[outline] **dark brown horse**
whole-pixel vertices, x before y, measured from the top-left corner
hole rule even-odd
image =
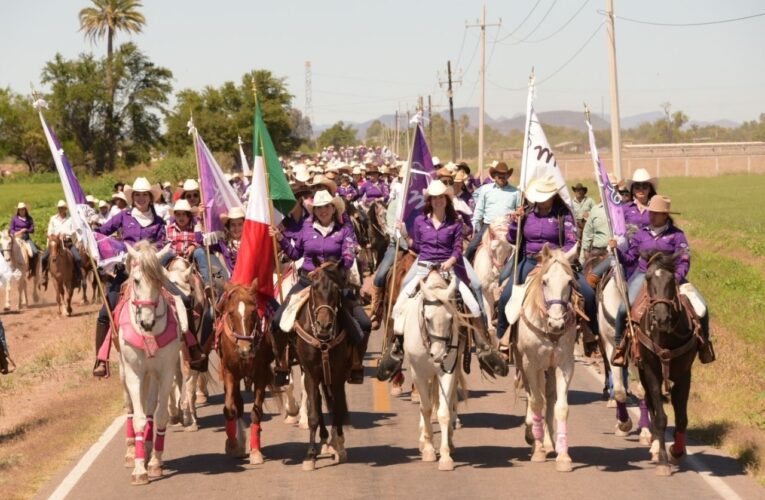
[[[346,423],[348,412],[345,390],[345,384],[350,368],[350,353],[351,347],[347,334],[341,327],[339,313],[342,290],[346,277],[336,262],[326,262],[308,275],[311,282],[308,300],[298,313],[294,327],[296,334],[294,339],[297,358],[305,375],[305,389],[308,399],[309,445],[303,464],[303,470],[314,470],[318,454],[332,454],[334,463],[343,463],[347,458],[344,443],[343,425]],[[326,443],[329,436],[322,413],[321,389],[327,399],[327,405],[332,415],[332,440]],[[320,430],[320,450],[316,444],[316,429]]]
[[[369,221],[368,232],[369,243],[374,262],[373,268],[377,268],[382,260],[389,245],[390,238],[386,230],[385,216],[386,212],[386,207],[380,200],[372,202],[368,209],[367,216]]]
[[[675,416],[674,443],[669,450],[673,463],[678,461],[685,456],[685,435],[688,423],[687,406],[691,382],[691,368],[696,356],[700,327],[691,314],[688,305],[681,301],[675,276],[675,269],[677,257],[659,252],[650,257],[646,273],[646,284],[647,300],[641,309],[639,298],[635,305],[643,312],[637,314],[639,322],[635,331],[637,338],[632,341],[641,381],[646,391],[646,400],[650,414],[653,445],[651,450],[657,465],[656,474],[664,476],[672,475],[665,443],[665,432],[667,424],[667,416],[663,407],[665,393],[669,392]]]
[[[228,286],[218,306],[219,314],[216,325],[216,335],[218,339],[218,351],[221,361],[221,377],[224,383],[225,393],[224,409],[226,440],[225,450],[227,455],[237,457],[246,457],[246,452],[244,418],[244,406],[240,388],[243,379],[246,387],[254,391],[249,458],[251,464],[263,464],[260,439],[261,431],[262,408],[267,387],[274,393],[271,364],[274,360],[272,345],[268,328],[269,321],[264,321],[259,311],[256,299],[257,280],[249,287],[234,284]]]
[[[56,299],[59,315],[71,316],[72,311],[71,303],[74,290],[78,285],[75,281],[75,261],[72,253],[64,244],[61,238],[57,235],[50,235],[48,238],[48,247],[50,251],[49,258],[49,271],[52,276],[55,283]]]

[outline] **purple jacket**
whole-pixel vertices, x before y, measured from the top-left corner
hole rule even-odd
[[[337,194],[342,197],[346,199],[350,199],[352,201],[358,198],[358,192],[353,186],[349,184],[348,186],[339,186],[337,190]]]
[[[298,233],[301,231],[305,221],[309,216],[309,215],[305,209],[303,209],[300,216],[297,220],[292,217],[293,216],[288,214],[283,220],[282,224],[284,228],[283,233],[285,237],[293,240],[297,238]]]
[[[16,215],[12,217],[9,230],[12,236],[17,232],[22,229],[27,229],[27,234],[32,234],[35,230],[35,226],[33,218],[29,215],[23,219],[20,216]]]
[[[154,244],[160,250],[166,243],[166,228],[164,220],[156,214],[150,226],[145,227],[141,227],[137,220],[131,215],[129,208],[122,211],[107,221],[99,228],[94,230],[99,233],[108,236],[121,229],[122,231],[122,241],[126,243],[135,244],[139,241],[146,240]]]
[[[653,236],[649,227],[643,228],[636,233],[630,241],[628,249],[624,252],[619,251],[620,259],[628,266],[633,266],[637,263],[639,272],[646,273],[648,262],[642,255],[659,251],[670,254],[679,253],[675,272],[675,276],[678,282],[684,282],[690,269],[690,249],[684,232],[670,223],[667,229],[657,237]]]
[[[220,241],[216,244],[218,249],[223,257],[226,265],[232,274],[237,261],[238,254],[238,248],[235,249],[232,244],[228,241]],[[211,245],[211,252],[213,247]]]
[[[642,229],[650,225],[649,211],[646,209],[641,213],[636,203],[635,202],[631,202],[623,207],[623,211],[625,219],[625,223],[628,225],[632,225],[637,227],[637,229]]]
[[[523,227],[523,243],[526,255],[532,255],[540,252],[546,242],[551,249],[560,248],[560,236],[559,215],[563,216],[564,229],[563,234],[563,251],[568,252],[577,242],[576,228],[573,217],[568,210],[561,208],[553,208],[549,216],[543,217],[539,216],[536,209],[527,214]],[[515,244],[517,233],[517,222],[512,221],[506,239]]]
[[[328,260],[335,260],[340,262],[345,269],[350,269],[355,258],[355,250],[358,245],[352,226],[348,224],[340,225],[336,223],[331,231],[326,237],[313,227],[314,218],[308,217],[305,221],[301,230],[295,235],[294,244],[286,237],[281,240],[280,245],[285,254],[293,261],[304,258],[302,269],[306,271],[313,271],[316,267],[313,262],[315,256],[320,264]]]
[[[387,204],[389,196],[389,186],[384,181],[380,181],[376,184],[374,184],[370,181],[366,181],[361,187],[358,196],[368,201],[372,201],[382,197]]]
[[[456,196],[459,198],[467,204],[471,209],[472,210],[474,210],[475,206],[475,200],[470,192],[469,192],[465,189],[464,189]],[[471,225],[472,227],[472,223],[471,221]]]
[[[412,242],[411,250],[418,254],[421,261],[440,263],[445,261],[454,256],[459,264],[462,259],[463,223],[460,219],[450,222],[445,220],[437,230],[430,217],[423,214],[417,217],[414,222],[411,236]]]

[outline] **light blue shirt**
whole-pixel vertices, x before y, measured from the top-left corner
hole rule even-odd
[[[475,208],[472,221],[475,230],[479,229],[482,223],[488,224],[497,218],[505,216],[517,209],[520,203],[519,194],[518,190],[513,186],[509,184],[501,189],[496,183],[483,185],[478,190]]]

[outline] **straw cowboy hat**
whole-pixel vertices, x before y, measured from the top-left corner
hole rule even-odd
[[[317,175],[314,179],[306,183],[310,187],[325,186],[329,190],[331,195],[335,196],[337,189],[337,184],[332,180],[323,175]]]
[[[355,166],[352,171],[352,175],[362,175],[362,170],[361,166]]]
[[[57,204],[57,208],[67,208],[67,205],[65,201],[61,200],[59,200]]]
[[[101,208],[108,207],[109,205],[106,201],[102,200],[101,199],[98,203],[99,210]]]
[[[297,197],[302,194],[311,193],[311,187],[302,182],[294,182],[289,184],[291,188],[294,196]]]
[[[89,203],[95,203],[96,201],[95,197],[94,197],[91,195],[87,195],[86,198],[86,202]]]
[[[438,169],[436,173],[436,177],[439,178],[444,177],[448,177],[453,178],[454,176],[454,172],[446,167],[441,167],[443,168]]]
[[[185,212],[192,213],[192,208],[188,201],[184,199],[179,199],[174,205],[172,211],[173,213],[180,212]]]
[[[453,173],[457,170],[457,166],[456,164],[452,162],[448,162],[444,167],[444,168]]]
[[[389,174],[390,172],[389,167],[385,165],[383,165],[379,170],[381,174]]]
[[[240,219],[245,219],[245,213],[243,207],[233,207],[226,213],[220,214],[220,218],[221,222],[225,225],[231,220]]]
[[[112,200],[121,200],[125,202],[126,203],[128,203],[128,201],[124,193],[122,192],[116,192],[118,193],[114,193],[112,197]]]
[[[558,188],[555,180],[552,174],[544,177],[535,179],[528,188],[526,194],[526,198],[533,203],[542,203],[549,200],[558,193]]]
[[[184,192],[195,191],[199,191],[200,189],[199,183],[194,179],[189,179],[185,180],[182,186],[182,191]]]
[[[436,156],[434,156],[431,158],[433,166],[436,167],[441,165],[441,159]]]
[[[311,174],[304,168],[300,169],[296,168],[294,172],[294,176],[295,180],[299,182],[304,183],[309,181],[311,177]]]
[[[313,209],[331,204],[335,207],[338,217],[344,212],[345,208],[344,202],[339,198],[331,194],[327,191],[320,191],[316,193],[313,199]]]
[[[423,190],[423,193],[427,199],[434,196],[446,195],[451,199],[453,196],[453,189],[445,184],[439,180],[435,180],[428,185],[427,189]]]
[[[658,188],[657,187],[657,178],[650,175],[647,170],[642,168],[637,168],[633,174],[631,179],[627,183],[628,188],[631,190],[632,184],[635,183],[647,182],[653,185],[654,189]]]
[[[467,174],[462,170],[460,169],[455,172],[454,177],[454,182],[457,183],[463,183],[467,181],[468,179],[468,174]]]
[[[24,209],[28,209],[27,205],[23,202],[19,202],[17,205],[17,210]]]
[[[132,195],[136,192],[144,192],[152,194],[152,202],[158,200],[161,195],[162,191],[159,185],[152,185],[145,177],[138,177],[132,185],[133,186],[125,186],[124,193],[126,200],[132,206]]]
[[[498,173],[505,173],[509,176],[511,176],[514,170],[513,168],[509,168],[505,162],[497,162],[491,166],[489,170],[489,174],[492,178]]]
[[[377,165],[369,163],[368,162],[366,170],[367,174],[379,174],[381,173],[377,166]]]
[[[672,214],[678,215],[680,213],[671,211],[671,199],[665,196],[656,195],[651,198],[648,207],[648,211],[651,212],[661,213]]]
[[[577,191],[584,191],[585,195],[586,194],[588,190],[587,186],[585,186],[580,182],[573,186],[572,185],[572,190],[576,192]]]

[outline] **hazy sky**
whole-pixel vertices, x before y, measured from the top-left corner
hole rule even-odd
[[[305,60],[313,62],[313,122],[360,121],[414,106],[417,96],[432,94],[436,110],[447,107],[445,91],[438,86],[438,71],[443,79],[448,58],[464,80],[455,93],[455,106],[473,106],[478,104],[479,30],[465,27],[466,22],[475,23],[483,3],[478,0],[345,0],[207,0],[144,0],[145,32],[131,38],[157,63],[173,70],[176,90],[239,80],[251,68],[266,68],[285,78],[297,108],[305,107]],[[622,116],[660,110],[659,104],[667,101],[696,120],[732,119],[738,121],[756,119],[765,109],[765,16],[739,22],[695,27],[661,27],[616,20],[616,35]],[[535,66],[539,82],[536,110],[580,110],[584,100],[599,114],[603,100],[608,114],[609,98],[607,38],[605,25],[585,44],[602,23],[605,0],[491,0],[487,2],[487,22],[501,21],[501,28],[487,28],[487,113],[495,117],[510,116],[525,111],[525,86],[530,67]],[[70,58],[85,50],[105,54],[105,43],[91,46],[78,31],[77,11],[90,3],[84,0],[0,0],[3,27],[0,31],[0,84],[27,94],[30,82],[38,83],[42,66],[58,51]],[[691,23],[733,18],[765,12],[764,0],[615,0],[616,16],[663,23]],[[582,47],[581,51],[567,66],[549,78]],[[124,34],[116,42],[129,40]]]

